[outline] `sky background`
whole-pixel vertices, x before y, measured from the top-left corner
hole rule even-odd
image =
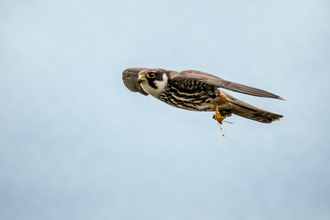
[[[0,1],[0,215],[3,220],[21,219],[30,220],[60,219],[81,220],[93,219],[144,220],[162,219],[255,220],[330,219],[330,120],[329,116],[330,72],[330,2],[326,0],[232,1],[149,1],[145,0],[137,1],[84,1],[63,0],[51,1],[13,1]],[[263,89],[284,97],[286,101],[254,97],[227,91],[233,96],[260,108],[284,115],[283,119],[270,125],[256,122],[235,116],[227,119],[235,124],[226,124],[228,137],[223,138],[217,124],[212,118],[213,113],[192,112],[171,107],[152,97],[130,92],[122,83],[122,71],[130,67],[162,68],[179,71],[193,69],[213,74],[227,80]]]

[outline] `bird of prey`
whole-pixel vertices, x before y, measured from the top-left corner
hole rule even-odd
[[[264,123],[270,123],[283,117],[282,115],[269,112],[255,107],[235,98],[234,97],[219,89],[220,88],[255,96],[279,99],[284,100],[279,96],[263,90],[228,81],[213,75],[199,71],[191,70],[187,70],[179,72],[162,69],[136,68],[127,68],[122,74],[123,82],[128,89],[133,92],[138,92],[144,95],[151,95],[160,100],[170,105],[175,107],[193,111],[213,111],[216,113],[213,117],[218,123],[222,131],[222,135],[227,136],[223,124],[223,120],[233,114],[249,119]]]

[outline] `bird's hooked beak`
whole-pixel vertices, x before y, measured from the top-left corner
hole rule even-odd
[[[147,81],[146,77],[143,75],[139,75],[138,79],[137,80],[138,83],[145,82],[143,81]]]

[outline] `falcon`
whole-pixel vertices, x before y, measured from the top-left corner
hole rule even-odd
[[[211,111],[215,112],[214,118],[218,123],[222,131],[222,135],[227,136],[223,124],[224,119],[234,114],[242,117],[263,123],[270,123],[284,117],[280,115],[260,109],[246,103],[234,97],[219,89],[220,88],[226,89],[254,96],[284,100],[283,98],[270,92],[225,80],[213,75],[199,71],[191,70],[187,70],[179,72],[162,69],[136,68],[127,68],[122,74],[123,82],[128,89],[133,92],[138,92],[146,96],[150,95],[174,107],[194,111]]]

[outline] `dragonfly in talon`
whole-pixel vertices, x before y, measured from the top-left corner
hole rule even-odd
[[[136,68],[127,68],[122,74],[123,82],[128,89],[133,92],[138,92],[144,95],[150,95],[174,107],[194,111],[211,111],[215,112],[214,118],[219,124],[223,136],[226,136],[226,131],[223,125],[224,119],[231,116],[232,114],[263,123],[271,123],[283,117],[282,115],[266,111],[255,107],[235,98],[220,89],[225,89],[254,96],[278,99],[283,100],[280,96],[274,94],[263,90],[225,80],[213,75],[199,71],[191,70],[187,70],[179,72],[162,69]]]

